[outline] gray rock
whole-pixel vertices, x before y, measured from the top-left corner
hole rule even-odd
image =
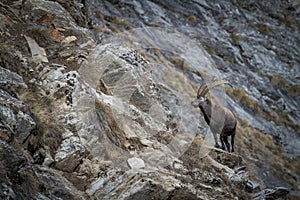
[[[5,123],[4,128],[5,128],[9,131],[11,136],[8,137],[11,139],[13,135],[14,136],[22,143],[27,139],[30,134],[30,132],[35,126],[36,125],[34,121],[29,114],[25,113],[28,112],[25,104],[17,99],[13,97],[6,92],[0,89],[0,99],[1,97],[0,108],[1,112],[0,117],[2,123]]]
[[[131,157],[133,158],[128,159],[127,162],[130,168],[133,169],[140,169],[145,167],[145,164],[143,160],[139,158],[135,157]]]
[[[7,69],[4,68],[0,66],[0,86],[4,86],[7,85],[14,88],[17,87],[27,88],[27,86],[24,82],[22,76],[21,76],[16,73],[12,72]]]
[[[40,184],[44,187],[47,192],[42,196],[46,197],[45,196],[50,199],[68,199],[81,200],[85,199],[83,194],[76,189],[69,181],[60,174],[60,172],[53,169],[47,167],[37,166],[34,170],[36,175],[39,180]]]
[[[23,4],[23,8],[29,10],[27,9],[31,10],[31,17],[32,17],[36,20],[42,17],[44,14],[49,13],[56,17],[53,20],[56,27],[69,28],[77,28],[77,26],[74,20],[71,16],[59,3],[55,2],[40,0],[29,0],[31,1],[27,1]]]
[[[21,76],[4,68],[0,67],[0,111],[1,109],[0,118],[0,122],[2,126],[7,131],[0,137],[6,141],[11,141],[14,136],[22,143],[27,139],[30,134],[30,132],[36,125],[34,121],[30,115],[28,107],[24,103],[18,99],[17,94],[17,89],[24,89],[28,87],[24,82]]]
[[[30,49],[32,56],[33,62],[38,63],[42,62],[46,62],[46,63],[48,62],[47,55],[44,48],[40,47],[35,40],[28,36],[24,36],[26,39],[30,48]]]
[[[94,183],[99,185],[98,189],[94,189],[95,192],[93,193],[92,198],[109,199],[150,199],[166,199],[170,198],[179,199],[183,198],[188,199],[202,199],[197,195],[195,190],[192,185],[187,185],[178,180],[172,176],[165,174],[168,171],[155,169],[156,170],[130,170],[122,174],[113,174],[104,184],[101,179],[97,182]],[[124,185],[125,182],[129,183]]]
[[[19,111],[16,116],[17,120],[16,127],[16,133],[17,133],[16,137],[20,142],[24,143],[24,142],[28,137],[31,133],[31,130],[33,130],[36,124],[35,122],[30,115],[27,114]]]
[[[45,154],[44,160],[42,164],[45,166],[49,166],[53,164],[55,161],[52,157],[49,151],[46,151]]]
[[[248,192],[256,192],[260,190],[260,184],[254,181],[249,180],[245,180],[243,183],[244,183],[245,190]]]
[[[55,162],[55,167],[60,170],[62,171],[69,172],[73,172],[74,169],[78,166],[85,155],[85,149],[83,145],[81,144],[79,136],[75,136],[68,130],[64,133],[65,137],[60,147],[57,151],[54,158]]]
[[[30,155],[27,155],[23,152],[7,143],[0,140],[0,155],[1,159],[0,164],[0,179],[1,183],[0,190],[0,195],[1,199],[31,199],[39,196],[42,199],[84,199],[82,194],[75,189],[58,171],[51,169],[47,167],[42,167],[38,165],[31,165],[31,160],[28,160]],[[15,187],[14,184],[22,185],[22,187]]]
[[[266,189],[260,192],[259,192],[254,195],[253,200],[261,200],[259,199],[273,200],[286,197],[286,196],[289,192],[289,189],[288,189],[284,187],[277,187],[270,189]]]
[[[210,156],[218,162],[231,168],[234,168],[240,166],[242,163],[242,157],[236,154],[229,153],[224,151],[221,149],[215,148],[211,148],[211,151],[209,153]]]
[[[12,188],[4,183],[2,183],[0,190],[0,197],[3,199],[16,199],[18,198],[17,193],[16,195]]]

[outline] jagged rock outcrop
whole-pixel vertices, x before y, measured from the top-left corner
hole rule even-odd
[[[1,127],[3,127],[5,131],[1,135],[1,139],[8,142],[12,140],[14,136],[22,143],[29,137],[30,131],[34,128],[35,124],[34,120],[31,118],[28,107],[21,101],[17,97],[16,89],[21,88],[26,89],[27,87],[23,80],[21,76],[8,70],[4,68],[0,67],[0,72],[1,76],[0,81],[1,91],[0,89],[1,101],[1,117],[0,115],[1,123]]]

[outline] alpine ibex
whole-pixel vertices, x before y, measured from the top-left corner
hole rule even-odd
[[[230,152],[234,152],[234,139],[236,131],[237,120],[231,111],[225,107],[212,101],[205,96],[209,91],[209,89],[222,84],[229,84],[229,82],[224,80],[216,81],[210,84],[204,83],[201,85],[197,93],[197,97],[192,103],[193,106],[199,106],[204,116],[205,121],[209,125],[214,137],[215,143],[215,147],[220,148],[217,138],[217,134],[220,134],[220,139],[222,147],[221,148]],[[231,136],[231,149],[228,140],[228,136]]]

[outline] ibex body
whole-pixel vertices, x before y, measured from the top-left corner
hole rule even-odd
[[[209,125],[214,137],[215,141],[215,146],[220,148],[217,138],[217,134],[220,134],[220,138],[222,149],[226,150],[229,152],[234,152],[234,138],[236,133],[236,129],[237,121],[235,117],[231,111],[225,107],[219,104],[214,103],[209,99],[205,97],[209,90],[211,88],[221,84],[228,83],[227,81],[220,81],[210,84],[212,85],[207,85],[206,83],[202,84],[199,89],[197,94],[197,98],[192,102],[192,105],[199,106],[204,116],[205,121]],[[229,136],[231,136],[231,145],[229,144],[228,139]]]

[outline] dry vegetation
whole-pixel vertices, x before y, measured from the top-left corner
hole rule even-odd
[[[185,59],[180,57],[174,56],[163,55],[175,66],[175,67],[184,71],[188,71],[190,68],[187,63]]]
[[[300,95],[300,85],[297,85],[293,86],[288,87],[288,89],[287,90],[292,97],[299,97]]]
[[[238,187],[229,181],[228,178],[223,171],[219,169],[212,166],[210,159],[206,156],[202,158],[199,155],[199,151],[203,146],[203,140],[202,136],[196,136],[186,152],[180,157],[186,167],[191,170],[198,168],[205,174],[210,173],[214,174],[216,177],[221,179],[221,182],[217,183],[206,180],[205,176],[200,176],[199,178],[195,178],[193,172],[189,172],[193,179],[193,185],[201,187],[201,184],[208,184],[215,188],[213,191],[213,194],[209,194],[218,199],[220,199],[225,197],[229,199],[234,199],[236,196],[240,199],[251,199],[251,194],[246,192],[241,188],[239,188],[243,186]],[[221,192],[217,189],[218,187],[222,188]],[[212,191],[204,191],[208,193]],[[207,149],[208,151],[211,149]]]
[[[282,125],[293,128],[295,131],[300,132],[300,125],[295,123],[294,122],[291,118],[290,119],[289,113],[281,112],[279,117],[278,113],[272,112],[265,112],[261,107],[258,102],[255,101],[241,88],[234,89],[230,88],[226,88],[226,93],[230,96],[235,100],[252,111],[254,113],[258,114],[267,120],[275,122],[278,125]]]
[[[254,164],[258,168],[264,168],[265,162],[269,163],[270,167],[269,176],[275,176],[291,185],[294,190],[298,190],[297,178],[293,172],[299,176],[300,172],[299,168],[300,164],[299,160],[295,158],[290,158],[286,156],[281,147],[275,144],[271,136],[267,135],[248,125],[247,121],[239,119],[238,133],[236,139],[236,150],[235,154],[242,156],[244,161],[242,165],[246,165],[247,169],[251,178],[255,180],[256,175],[252,167]],[[202,158],[199,158],[199,150],[203,144],[203,138],[200,136],[196,136],[193,142],[181,158],[186,166],[190,169],[198,168],[212,172],[218,175],[223,180],[222,184],[222,188],[225,188],[238,197],[248,199],[251,194],[239,191],[233,186],[226,182],[226,178],[223,173],[221,173],[212,167],[211,163],[206,157]],[[293,195],[289,195],[288,199],[294,199]],[[259,183],[263,186],[263,182]]]
[[[192,16],[187,17],[187,20],[192,23],[198,22],[197,21],[197,17],[194,15],[190,15]]]
[[[285,79],[279,76],[269,76],[265,74],[262,74],[262,76],[265,76],[269,78],[271,84],[275,87],[281,89],[279,90],[287,91],[291,97],[295,97],[300,96],[300,86],[298,85],[294,85],[290,86],[288,81]],[[279,55],[283,53],[279,50],[278,50],[275,52]]]
[[[36,123],[37,123],[35,129],[33,129],[32,133],[29,138],[29,142],[30,152],[33,153],[41,148],[48,148],[53,157],[60,145],[62,141],[62,135],[64,130],[60,124],[55,118],[55,111],[52,109],[54,108],[53,101],[50,97],[46,97],[40,98],[36,93],[30,93],[34,95],[27,95],[25,101],[31,105],[31,110],[32,114],[35,119]]]
[[[275,144],[273,138],[246,124],[241,120],[239,120],[238,132],[236,141],[237,151],[238,154],[242,155],[248,165],[251,164],[255,164],[259,168],[263,165],[265,159],[272,167],[271,175],[272,174],[277,176],[281,179],[285,181],[291,185],[293,189],[297,190],[297,180],[291,172],[295,172],[299,177],[300,173],[299,165],[300,167],[300,161],[295,158],[289,158],[283,151],[281,147]]]
[[[108,27],[111,31],[115,33],[119,33],[123,31],[125,28],[125,30],[129,30],[131,28],[131,24],[128,20],[121,18],[117,16],[112,16],[114,17],[108,17],[108,21],[110,22],[108,25]]]

